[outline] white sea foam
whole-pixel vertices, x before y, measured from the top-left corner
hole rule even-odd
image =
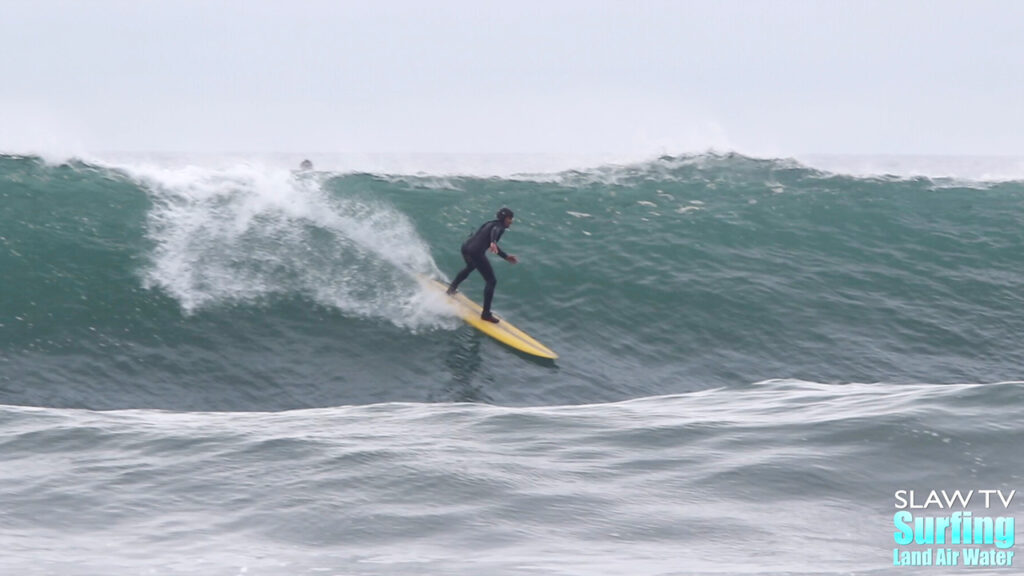
[[[746,156],[741,152],[722,150],[666,152],[667,156],[644,154],[452,154],[426,153],[385,154],[295,153],[265,154],[123,153],[81,154],[72,146],[40,145],[17,150],[0,148],[0,153],[24,153],[37,155],[56,165],[75,158],[99,165],[133,166],[144,165],[178,169],[194,166],[223,171],[242,164],[254,164],[284,171],[297,168],[302,160],[310,159],[319,173],[372,173],[396,179],[417,177],[417,185],[430,188],[459,190],[459,186],[452,177],[496,177],[577,185],[598,184],[615,185],[637,174],[638,169],[650,177],[671,179],[673,169],[685,166],[701,167],[729,156],[768,160],[762,156]],[[796,168],[802,166],[838,174],[859,177],[893,176],[903,178],[951,179],[967,183],[976,183],[1024,180],[1024,156],[861,155],[823,154],[798,154],[777,160],[785,166]],[[716,188],[715,182],[707,182],[707,188]]]
[[[188,314],[204,307],[237,302],[258,302],[270,296],[301,296],[357,316],[384,319],[413,329],[446,324],[444,309],[429,305],[415,279],[416,274],[433,275],[439,273],[428,248],[409,219],[386,203],[324,190],[321,175],[240,162],[220,169],[190,165],[171,167],[144,163],[118,166],[151,191],[154,204],[148,218],[148,236],[154,246],[143,282],[148,288],[159,287],[175,297]]]

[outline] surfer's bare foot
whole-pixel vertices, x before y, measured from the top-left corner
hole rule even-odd
[[[491,322],[496,324],[500,322],[500,320],[491,314],[481,314],[481,319]]]
[[[450,287],[446,290],[446,294],[450,296],[455,295],[458,291],[455,287]]]

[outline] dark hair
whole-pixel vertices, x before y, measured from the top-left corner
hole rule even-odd
[[[502,207],[497,213],[496,216],[498,220],[503,222],[506,218],[513,218],[514,214],[512,210],[506,207]]]

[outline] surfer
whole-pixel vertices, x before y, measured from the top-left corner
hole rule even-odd
[[[460,283],[464,281],[472,271],[479,270],[485,281],[484,299],[481,319],[498,324],[499,320],[491,314],[491,305],[497,281],[491,265],[486,254],[488,250],[514,265],[518,262],[516,256],[507,254],[499,247],[497,243],[506,229],[510,227],[514,218],[514,212],[505,206],[497,212],[496,219],[485,223],[461,245],[461,252],[467,266],[459,272],[447,289],[447,293],[451,295],[455,293]]]

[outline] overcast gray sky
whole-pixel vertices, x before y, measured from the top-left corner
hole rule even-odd
[[[269,152],[677,153],[715,148],[760,155],[813,153],[1024,154],[1024,1],[874,1],[485,1],[167,0],[0,0],[0,150],[11,152],[50,147],[90,151]]]

